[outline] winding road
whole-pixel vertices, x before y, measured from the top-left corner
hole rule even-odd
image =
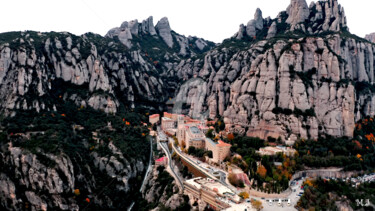
[[[175,179],[178,183],[178,186],[180,187],[180,191],[182,194],[184,187],[183,183],[180,177],[174,172],[174,168],[172,166],[172,158],[170,152],[168,148],[168,146],[167,142],[158,142],[161,147],[167,156],[168,158],[168,164],[167,171],[170,172]]]

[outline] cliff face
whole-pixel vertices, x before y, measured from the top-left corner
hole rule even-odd
[[[294,139],[298,136],[306,138],[316,138],[320,135],[328,134],[334,136],[352,136],[355,122],[364,116],[374,114],[375,104],[372,84],[374,80],[374,54],[375,46],[365,40],[352,35],[347,31],[346,20],[343,8],[335,1],[329,1],[312,3],[308,9],[306,3],[302,1],[292,1],[286,12],[281,12],[276,20],[262,19],[261,12],[257,9],[255,17],[246,27],[241,26],[239,32],[232,38],[223,42],[220,46],[208,52],[203,60],[187,60],[180,63],[175,73],[179,78],[191,78],[194,74],[201,77],[204,82],[199,86],[193,86],[190,91],[181,91],[189,94],[190,114],[197,110],[202,113],[207,113],[210,117],[223,116],[227,128],[231,130],[245,134],[256,135],[266,138],[267,134],[276,137],[280,136],[285,139],[290,138]],[[256,27],[259,20],[263,20],[263,27]],[[249,26],[254,28],[251,32],[256,34],[249,34]]]
[[[66,82],[81,87],[88,93],[84,96],[78,95],[64,95],[64,99],[73,99],[78,106],[89,106],[107,113],[116,113],[119,106],[119,99],[130,107],[134,108],[136,104],[152,105],[158,109],[171,94],[167,89],[176,88],[176,81],[163,78],[163,73],[168,71],[184,57],[198,55],[210,49],[214,43],[195,37],[184,37],[172,31],[166,17],[159,21],[155,28],[151,17],[141,23],[136,21],[124,22],[119,28],[115,28],[109,31],[106,38],[90,33],[78,37],[68,33],[9,32],[2,35],[0,41],[0,107],[7,115],[16,110],[53,110],[55,106],[52,102],[45,100],[51,92],[55,79],[61,79]]]
[[[54,110],[54,102],[47,102],[56,79],[61,79],[67,83],[81,87],[87,92],[83,96],[76,93],[64,95],[64,98],[74,100],[78,106],[90,106],[96,109],[103,110],[108,113],[116,113],[119,103],[119,98],[133,108],[137,99],[144,98],[154,101],[163,97],[163,83],[155,73],[155,67],[144,59],[137,50],[127,51],[122,45],[92,34],[87,34],[79,37],[69,34],[23,32],[18,34],[19,38],[0,45],[0,86],[1,110],[10,113],[14,110],[29,110],[34,109],[38,112],[42,110]]]
[[[6,210],[23,210],[27,209],[36,210],[58,209],[61,210],[78,210],[88,206],[92,208],[100,208],[113,209],[128,206],[131,202],[130,200],[124,203],[123,200],[129,198],[129,192],[136,191],[136,187],[129,183],[136,181],[136,177],[144,171],[144,165],[142,160],[133,160],[125,159],[120,150],[110,143],[106,146],[110,152],[106,155],[100,155],[96,152],[89,153],[88,155],[79,155],[78,153],[73,156],[69,156],[64,153],[59,154],[45,153],[43,151],[31,152],[20,147],[15,147],[10,143],[6,149],[4,144],[0,154],[0,207]],[[112,191],[107,191],[109,187]],[[99,194],[103,192],[106,194]]]
[[[348,31],[344,9],[334,0],[314,2],[309,7],[304,0],[291,0],[291,5],[274,19],[263,17],[261,10],[257,9],[254,18],[240,28],[234,36],[217,45],[197,37],[186,37],[178,34],[171,29],[167,18],[163,18],[154,26],[152,17],[140,22],[136,20],[122,23],[120,27],[114,28],[104,37],[90,33],[80,36],[64,33],[11,32],[0,34],[0,89],[1,135],[26,125],[33,130],[37,124],[48,125],[56,115],[61,116],[54,129],[48,128],[52,134],[43,140],[53,139],[57,137],[52,130],[59,131],[59,125],[66,121],[65,133],[70,134],[73,125],[88,121],[87,130],[78,140],[75,135],[59,139],[56,146],[75,146],[73,151],[63,147],[53,153],[40,149],[44,142],[33,139],[35,147],[28,146],[26,140],[9,140],[1,136],[0,167],[0,208],[21,210],[27,207],[37,210],[46,208],[74,210],[87,206],[85,198],[89,199],[95,208],[114,209],[127,207],[131,201],[131,192],[137,190],[147,152],[127,146],[119,147],[123,143],[131,143],[145,150],[143,131],[138,130],[146,120],[133,115],[132,110],[139,111],[144,118],[147,113],[165,110],[165,101],[174,96],[177,110],[193,116],[205,115],[210,118],[223,117],[227,130],[264,138],[271,136],[294,140],[298,138],[316,138],[320,135],[343,136],[352,136],[355,122],[366,115],[375,115],[374,58],[375,48],[371,34],[363,40]],[[172,208],[179,206],[181,198],[177,197],[175,186],[161,186],[158,180],[159,174],[155,171],[148,188],[142,195],[150,202],[160,200]],[[91,126],[116,116],[116,135],[125,131],[137,131],[139,139],[126,142],[117,137],[116,141],[105,136],[107,142],[92,143],[91,135],[98,127]],[[3,118],[17,117],[24,111],[34,117],[46,115],[51,119],[27,120],[11,127],[3,123]],[[109,114],[89,119],[91,108]],[[100,193],[109,184],[113,191]],[[134,158],[125,155],[138,152],[140,157]],[[86,109],[88,116],[77,115]],[[68,109],[64,108],[64,103],[73,103]],[[130,114],[126,119],[120,116]],[[74,193],[77,188],[81,194]]]

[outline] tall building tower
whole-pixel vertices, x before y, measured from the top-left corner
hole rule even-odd
[[[182,115],[178,115],[177,122],[177,137],[180,147],[182,143],[182,141],[186,140],[185,139],[185,127],[184,116]]]

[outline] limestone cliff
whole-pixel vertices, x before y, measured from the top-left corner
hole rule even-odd
[[[87,155],[77,154],[73,156],[69,156],[65,153],[57,154],[45,153],[39,149],[38,152],[31,152],[20,147],[16,147],[10,142],[7,148],[4,144],[0,153],[0,208],[7,210],[78,210],[88,206],[95,208],[111,209],[129,206],[132,201],[122,202],[129,196],[129,192],[135,191],[136,187],[132,181],[144,171],[144,165],[141,159],[137,161],[133,160],[125,159],[123,154],[110,142],[106,147],[110,153],[106,155],[99,155],[96,151]],[[107,188],[112,188],[110,193]],[[104,190],[106,194],[101,194]]]
[[[210,118],[223,116],[227,129],[244,134],[259,136],[263,138],[270,136],[295,139],[299,137],[308,138],[316,138],[320,135],[345,136],[352,136],[355,122],[365,115],[374,115],[375,108],[373,87],[374,77],[374,54],[375,46],[363,39],[351,34],[347,31],[344,9],[335,0],[314,2],[308,8],[304,0],[298,1],[292,0],[286,12],[281,12],[275,20],[266,19],[262,19],[259,11],[256,12],[255,19],[246,26],[241,26],[239,31],[233,38],[226,40],[219,46],[208,52],[204,59],[183,61],[176,68],[174,74],[181,78],[193,78],[196,74],[205,82],[198,86],[192,86],[190,90],[199,89],[193,92],[187,91],[189,99],[197,99],[192,102],[187,102],[190,107],[189,111],[207,113]],[[263,20],[263,29],[254,26]]]
[[[55,83],[57,79],[81,88],[86,91],[83,95],[77,94],[76,89],[62,97],[73,100],[79,106],[90,106],[108,113],[116,113],[119,105],[119,98],[131,107],[135,106],[137,100],[144,99],[151,101],[163,100],[164,85],[153,63],[149,62],[139,50],[127,51],[121,44],[103,38],[98,35],[88,34],[78,37],[71,34],[51,33],[21,32],[4,34],[3,36],[12,36],[14,40],[0,44],[0,109],[8,114],[16,110],[53,110],[56,102],[48,102],[47,98],[52,94]]]
[[[366,39],[371,42],[374,43],[375,43],[375,33],[373,33],[366,35],[365,38]]]

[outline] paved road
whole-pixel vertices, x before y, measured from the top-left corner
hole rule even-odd
[[[179,149],[176,149],[174,145],[174,144],[172,144],[172,147],[176,153],[191,165],[193,166],[200,171],[210,178],[216,180],[218,179],[212,175],[212,174],[208,172],[200,166],[195,162],[186,156],[181,152],[180,153]],[[173,143],[173,141],[172,139],[172,141],[170,140],[171,143]]]
[[[235,189],[235,188],[228,184],[223,180],[219,180],[210,172],[206,169],[202,167],[195,161],[194,161],[187,156],[183,153],[177,148],[176,148],[174,144],[173,139],[169,138],[169,142],[172,143],[172,149],[181,157],[187,162],[195,168],[203,173],[208,177],[211,179],[215,180],[219,182],[223,185],[231,190],[235,193],[239,192]]]
[[[180,177],[174,172],[174,168],[172,166],[172,158],[170,152],[168,148],[168,144],[165,142],[158,142],[158,143],[161,147],[167,156],[168,158],[168,164],[167,171],[171,173],[172,173],[172,175],[178,183],[178,184],[180,188],[180,192],[184,192],[183,191],[184,186],[182,181]]]

